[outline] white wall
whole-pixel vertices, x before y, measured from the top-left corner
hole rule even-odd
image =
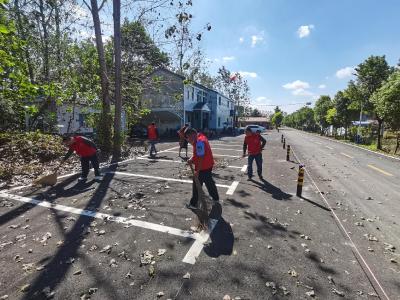
[[[233,108],[233,102],[226,97],[219,94],[218,93],[217,102],[217,129],[222,129],[225,127],[232,127],[233,125],[233,118],[234,117],[230,116],[230,112]],[[228,125],[223,126],[225,122],[228,122]],[[218,124],[218,119],[220,119],[220,124]],[[221,106],[220,103],[220,97],[221,99]]]

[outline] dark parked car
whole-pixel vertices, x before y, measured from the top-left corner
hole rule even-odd
[[[147,129],[144,125],[140,125],[140,124],[138,125],[134,125],[131,129],[131,137],[142,138],[147,138]]]

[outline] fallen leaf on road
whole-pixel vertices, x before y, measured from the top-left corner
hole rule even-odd
[[[385,247],[386,245],[385,250],[387,250],[393,252],[394,252],[395,248],[396,250],[395,246],[392,245],[387,243],[384,243]]]
[[[393,263],[396,263],[397,265],[397,261],[393,258],[392,258],[389,260]]]
[[[328,278],[329,283],[334,284],[335,284],[335,283],[332,277],[330,276],[326,277]]]
[[[355,225],[358,226],[364,227],[363,226],[365,225],[361,222],[356,222]]]
[[[100,254],[101,253],[107,252],[107,254],[110,254],[112,249],[112,246],[110,245],[106,245],[106,246],[101,249],[103,250],[100,250]]]
[[[166,249],[158,249],[158,256],[161,256],[165,254],[166,253]]]
[[[290,270],[289,269],[288,274],[293,277],[297,277],[298,275],[296,271],[294,270]]]
[[[285,296],[290,294],[290,290],[289,292],[286,287],[282,286],[278,287],[280,288]]]
[[[367,238],[369,241],[373,241],[377,242],[378,240],[379,239],[374,236],[370,234],[364,234],[363,236]]]
[[[22,292],[27,292],[30,288],[30,284],[26,284],[24,285],[20,288],[21,293]]]
[[[343,297],[346,295],[344,293],[334,288],[332,289],[332,293],[333,293],[341,297]]]
[[[155,269],[153,265],[150,265],[149,270],[148,268],[148,273],[150,277],[154,277],[155,275]]]
[[[7,295],[2,295],[4,296],[0,297],[0,300],[5,300],[9,298],[9,296]]]
[[[107,232],[105,230],[101,230],[97,232],[97,235],[101,236],[99,235],[103,235]]]
[[[109,263],[110,267],[115,267],[113,268],[118,267],[118,265],[115,259],[111,259]]]
[[[141,254],[140,255],[141,265],[147,265],[151,263],[154,257],[154,256],[151,252],[150,250],[147,250]]]
[[[74,272],[73,275],[81,275],[82,273],[82,271],[80,270],[78,270]]]
[[[312,291],[306,292],[305,294],[310,297],[315,297],[315,293],[313,289]]]
[[[187,272],[183,277],[185,279],[190,279],[190,275],[191,277],[190,273]]]
[[[157,292],[157,297],[160,298],[164,296],[164,293],[163,292],[159,292],[158,294]]]

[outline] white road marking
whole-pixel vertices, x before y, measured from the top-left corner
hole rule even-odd
[[[239,149],[230,149],[213,147],[210,149],[215,150],[219,150],[230,151],[243,152],[243,149],[237,150]]]
[[[247,167],[249,166],[245,165],[244,165],[241,170],[242,172],[246,172],[247,171]]]
[[[162,225],[143,221],[134,219],[130,219],[122,217],[116,217],[112,215],[101,213],[94,211],[80,209],[52,203],[47,201],[43,201],[32,198],[24,197],[16,195],[0,192],[0,197],[2,197],[11,200],[15,200],[20,202],[29,203],[34,205],[57,210],[99,219],[106,219],[110,221],[123,224],[152,230],[166,233],[187,238],[198,239],[202,240],[202,236],[200,234],[189,231]]]
[[[243,144],[231,143],[212,143],[211,141],[210,145],[212,146],[216,145],[217,146],[221,146],[219,145],[224,146],[243,146]]]
[[[239,183],[239,181],[233,181],[230,187],[229,187],[227,192],[225,193],[228,195],[233,195]]]
[[[200,232],[200,238],[197,238],[194,242],[189,250],[183,259],[182,262],[190,264],[195,264],[197,259],[201,252],[204,246],[204,244],[209,238],[218,221],[219,220],[211,219],[209,221],[208,229],[209,230]]]
[[[146,160],[158,162],[158,161],[162,162],[179,163],[186,163],[185,161],[179,160],[175,160],[161,159],[155,158],[143,157],[139,157],[136,159],[145,160]],[[226,167],[238,169],[242,169],[244,167],[229,165]]]
[[[387,172],[379,168],[369,164],[367,166],[370,168],[375,170],[387,176],[393,177],[392,176],[394,175],[392,174]]]
[[[213,156],[219,157],[217,156],[223,157],[227,157],[240,158],[241,156],[226,155],[220,154],[214,154],[213,152]],[[179,153],[178,151],[166,150],[163,152],[175,153]]]
[[[193,184],[192,180],[188,180],[172,178],[168,178],[155,176],[149,175],[138,174],[123,172],[114,171],[111,171],[106,173],[112,174],[126,176],[137,177],[146,178],[164,181],[169,181],[187,183]],[[236,188],[239,183],[238,181],[233,181],[231,185],[217,184],[215,185],[218,187],[226,188],[228,189],[226,193],[227,194],[232,196]]]
[[[329,146],[324,146],[327,148],[331,150],[333,150],[335,149]]]
[[[340,154],[349,158],[353,159],[354,157],[351,156],[344,153],[340,153]]]

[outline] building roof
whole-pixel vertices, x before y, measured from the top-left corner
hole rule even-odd
[[[193,107],[193,110],[210,111],[211,111],[207,104],[202,102],[200,102],[196,103]]]
[[[151,75],[157,71],[165,71],[165,72],[180,78],[184,80],[186,79],[184,76],[174,72],[170,70],[165,67],[158,67],[149,75]],[[203,85],[195,81],[193,81],[193,85],[194,85],[203,89],[211,91],[221,95],[233,102],[233,100],[223,94],[222,93],[210,88]]]

